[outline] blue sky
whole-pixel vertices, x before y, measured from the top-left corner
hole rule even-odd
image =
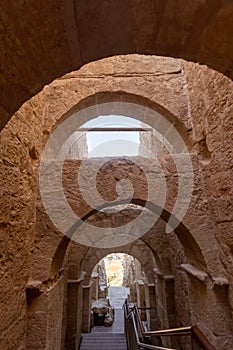
[[[89,157],[100,157],[107,156],[105,157],[124,156],[138,156],[139,138],[139,132],[132,131],[130,132],[104,132],[87,132],[87,140]],[[140,127],[140,121],[135,119],[123,116],[113,115],[109,115],[107,116],[100,116],[94,119],[93,119],[82,125],[82,127],[89,128],[100,127],[104,128],[105,127]]]

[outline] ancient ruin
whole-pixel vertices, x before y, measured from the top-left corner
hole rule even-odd
[[[233,46],[233,4],[232,0],[156,1],[47,1],[43,6],[37,1],[9,1],[0,3],[1,40],[0,45],[0,126],[0,174],[1,182],[0,251],[1,271],[0,298],[0,350],[42,349],[51,350],[77,350],[93,326],[92,302],[108,298],[108,283],[102,259],[112,253],[123,253],[129,255],[125,261],[123,285],[130,290],[128,301],[139,306],[143,323],[152,331],[197,326],[215,350],[229,350],[233,348],[233,212],[232,204],[233,94]],[[89,135],[99,132],[103,142],[106,134],[116,133],[122,137],[114,143],[125,150],[125,155],[91,157]],[[190,339],[180,336],[159,336],[147,338],[155,348],[192,349]],[[129,156],[127,152],[136,141],[138,149],[137,156]],[[137,141],[128,140],[127,132],[137,134]],[[102,150],[112,148],[113,140],[102,145]],[[118,123],[110,123],[112,116],[121,117]],[[121,322],[121,314],[117,310],[116,323]],[[104,122],[93,124],[102,115]]]

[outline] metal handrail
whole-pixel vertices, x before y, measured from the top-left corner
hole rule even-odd
[[[129,304],[127,298],[123,306],[125,319],[127,320],[131,320],[133,325],[134,332],[136,339],[137,347],[141,349],[156,350],[175,350],[173,347],[173,349],[165,347],[161,347],[153,345],[147,344],[140,342],[138,330],[137,325],[135,318],[136,316],[138,324],[142,333],[143,336],[144,330],[144,329],[139,313],[138,309],[135,307],[131,309],[129,308]],[[136,315],[137,312],[137,317]]]
[[[151,345],[143,343],[140,342],[136,324],[134,315],[132,312],[132,320],[134,327],[134,329],[137,341],[137,345],[142,348],[144,349],[157,350],[176,350],[174,349],[161,347],[153,345]]]
[[[189,327],[183,327],[179,328],[162,330],[145,332],[142,334],[145,336],[182,336],[189,335],[201,346],[203,350],[216,350],[216,349],[209,341],[206,337],[197,326],[193,326]]]
[[[194,340],[205,350],[216,350],[214,346],[212,345],[206,337],[197,326],[192,326],[191,329],[192,334],[191,335]]]
[[[138,307],[137,308],[135,304],[134,311],[135,309],[136,318],[140,328],[140,331],[142,335],[143,337],[145,332],[144,326],[142,322],[141,317],[139,312]]]
[[[191,335],[192,333],[192,327],[179,327],[181,328],[167,329],[154,331],[150,331],[144,332],[144,335],[147,336],[162,336],[166,335],[168,336],[185,335]]]
[[[200,345],[203,350],[217,350],[209,341],[206,337],[197,326],[181,327],[177,328],[160,330],[152,331],[145,331],[140,315],[139,311],[136,305],[130,309],[128,299],[126,299],[123,306],[125,314],[126,319],[131,318],[133,325],[137,343],[138,347],[145,349],[150,349],[157,350],[155,349],[171,350],[175,350],[172,349],[141,343],[139,339],[139,330],[141,335],[142,338],[150,336],[151,337],[155,336],[159,337],[164,336],[185,336],[190,335],[192,339],[194,339],[198,345]]]

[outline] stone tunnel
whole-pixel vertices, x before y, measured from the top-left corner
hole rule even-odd
[[[233,317],[232,164],[232,113],[233,5],[231,0],[159,1],[73,1],[48,0],[43,6],[35,1],[10,1],[0,3],[1,42],[0,47],[0,113],[1,117],[0,150],[1,183],[0,250],[1,271],[0,298],[0,348],[4,350],[41,349],[51,350],[78,349],[82,335],[91,331],[91,301],[95,284],[92,274],[95,266],[110,253],[125,253],[137,260],[146,278],[133,289],[135,303],[153,308],[150,324],[153,330],[176,328],[197,325],[217,350],[229,350],[233,348]],[[139,132],[139,147],[137,156],[126,155],[114,157],[89,157],[87,141],[91,130],[84,126],[102,116],[108,121],[112,115],[136,121],[131,132]],[[188,345],[182,341],[174,342],[170,338],[159,345],[186,349]],[[118,134],[126,132],[124,125],[112,128]]]

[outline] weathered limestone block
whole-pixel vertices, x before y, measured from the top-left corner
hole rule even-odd
[[[92,310],[93,314],[102,315],[104,315],[104,325],[106,326],[110,326],[113,324],[114,320],[114,309],[110,304],[109,299],[100,299],[93,302],[92,303]]]

